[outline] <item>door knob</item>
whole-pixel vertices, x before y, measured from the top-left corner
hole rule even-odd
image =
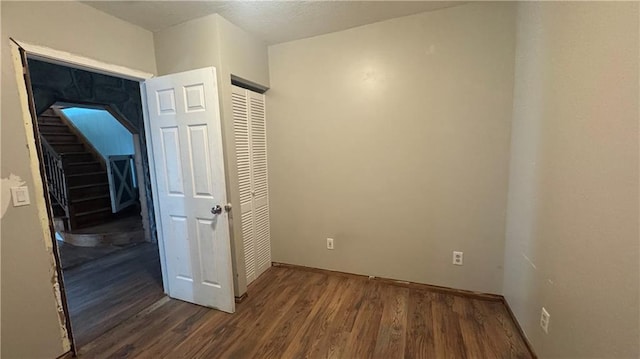
[[[217,215],[222,213],[222,207],[219,205],[217,205],[213,207],[212,206],[211,213]]]

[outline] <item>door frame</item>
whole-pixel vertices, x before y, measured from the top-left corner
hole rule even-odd
[[[10,44],[22,114],[30,160],[30,168],[34,184],[35,195],[32,200],[37,209],[45,247],[51,256],[51,262],[56,275],[52,280],[52,288],[57,303],[63,350],[77,354],[71,326],[60,261],[58,253],[52,214],[47,192],[42,162],[42,153],[35,128],[37,121],[35,110],[33,95],[27,85],[30,81],[29,74],[24,72],[27,58],[31,58],[65,66],[139,82],[141,87],[141,101],[146,139],[150,139],[147,129],[148,119],[146,93],[143,82],[153,77],[153,74],[103,62],[86,57],[42,46],[31,44],[11,38]],[[165,257],[164,239],[160,228],[157,228],[158,234],[158,247],[164,293],[168,295],[168,281]],[[153,152],[148,148],[141,148],[138,143],[138,150],[147,152],[149,160],[150,174],[152,192],[157,190]],[[159,210],[156,196],[152,196],[156,219],[158,218]]]

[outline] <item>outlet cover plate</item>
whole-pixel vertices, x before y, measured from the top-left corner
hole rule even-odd
[[[463,252],[461,251],[454,251],[453,254],[453,264],[456,265],[462,266],[463,264]]]

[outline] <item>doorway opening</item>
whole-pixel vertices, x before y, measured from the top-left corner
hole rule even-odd
[[[29,58],[27,62],[28,77],[35,115],[34,134],[40,146],[41,172],[55,232],[54,242],[65,301],[68,327],[71,331],[75,349],[80,348],[164,297],[163,280],[154,220],[148,158],[145,142],[140,87],[138,82]]]
[[[65,327],[62,333],[63,345],[75,353],[92,339],[139,312],[171,301],[163,295],[230,313],[235,311],[229,220],[231,208],[227,201],[220,109],[216,69],[210,67],[152,78],[153,75],[34,45],[21,44],[14,40],[12,50],[17,71],[18,84],[30,153],[32,171],[40,176],[34,180],[39,187],[35,201],[41,216],[45,239],[51,243],[55,274],[52,279],[52,288],[58,299],[60,321]],[[77,270],[91,263],[101,263],[77,278],[71,278],[62,270],[58,241],[55,237],[54,216],[49,184],[56,181],[68,187],[66,178],[53,170],[48,173],[44,147],[47,140],[41,135],[37,119],[44,114],[61,113],[69,107],[104,109],[111,113],[121,124],[129,129],[141,151],[135,153],[136,170],[126,174],[129,162],[123,160],[117,170],[119,181],[128,181],[129,174],[138,173],[132,181],[138,183],[140,216],[144,225],[148,225],[149,241],[132,248],[148,248],[137,253],[123,250],[71,268]],[[73,319],[74,293],[72,289],[75,283],[84,290],[77,290],[81,311],[89,307],[86,303],[105,293],[121,291],[122,296],[113,301],[129,306],[106,311],[99,305],[92,306],[97,310],[89,324],[96,323],[98,314],[106,321],[83,333],[78,329],[82,319]],[[61,225],[66,231],[87,223],[68,214]],[[56,146],[74,152],[80,152],[77,135],[69,148],[55,140]],[[137,284],[123,283],[122,278],[129,274],[134,281],[142,274],[152,275]],[[132,196],[120,197],[124,192],[113,189],[119,200],[128,201]],[[106,194],[92,196],[91,200],[106,200]],[[148,283],[155,283],[157,290],[146,291]],[[89,157],[85,155],[83,162],[98,162]],[[87,175],[97,175],[95,166]],[[106,212],[104,205],[94,211]],[[134,253],[118,257],[119,253]],[[103,284],[95,285],[99,277]]]

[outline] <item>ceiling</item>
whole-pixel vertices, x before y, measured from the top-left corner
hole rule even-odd
[[[262,39],[269,44],[274,44],[333,32],[388,19],[455,6],[462,2],[453,1],[82,1],[86,4],[104,12],[154,32],[197,18],[216,13],[240,27]]]

